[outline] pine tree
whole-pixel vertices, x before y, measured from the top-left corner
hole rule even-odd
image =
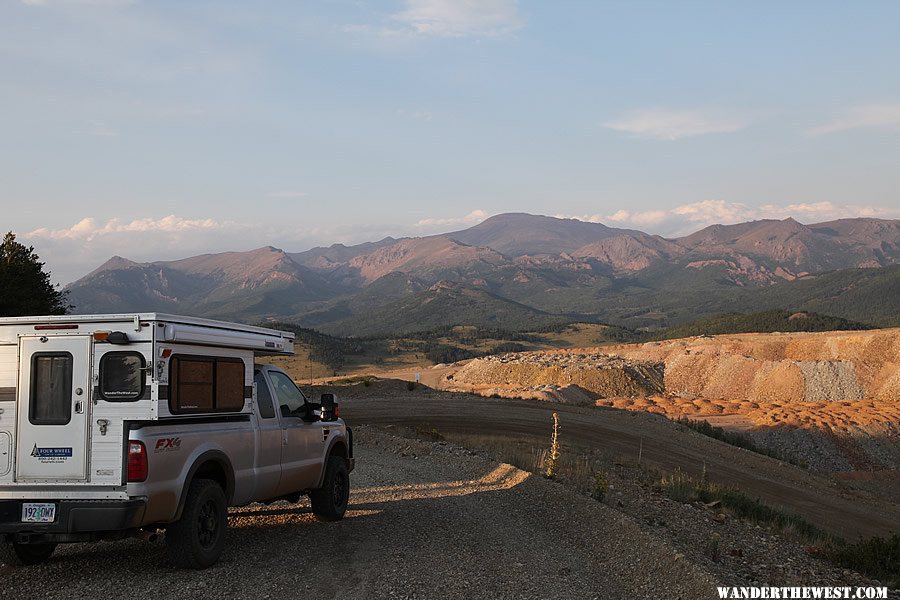
[[[43,270],[44,265],[34,251],[34,247],[27,247],[17,242],[15,234],[8,232],[0,246],[0,316],[51,315],[66,314],[70,308],[66,298],[66,293],[59,290],[51,282],[50,273]]]

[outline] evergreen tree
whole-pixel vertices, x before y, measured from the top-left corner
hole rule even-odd
[[[34,252],[34,248],[25,246],[17,242],[14,233],[8,232],[0,246],[0,316],[53,315],[66,314],[70,308],[66,299],[66,292],[59,291],[51,282],[50,273],[43,270],[44,264]]]

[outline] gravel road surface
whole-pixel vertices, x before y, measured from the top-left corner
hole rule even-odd
[[[341,523],[318,523],[305,504],[253,505],[232,511],[225,555],[219,564],[203,572],[180,571],[165,564],[162,547],[132,540],[62,547],[47,565],[25,568],[0,567],[0,597],[18,598],[145,597],[174,598],[392,598],[713,598],[714,584],[708,575],[659,540],[643,532],[624,515],[564,487],[445,444],[429,444],[393,437],[363,426],[357,433],[358,468],[351,477],[354,488],[349,512]]]

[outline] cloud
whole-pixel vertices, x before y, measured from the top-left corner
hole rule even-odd
[[[651,226],[656,225],[665,221],[669,214],[667,211],[658,210],[650,211],[629,211],[621,209],[609,215],[598,214],[570,215],[561,214],[553,215],[557,218],[565,218],[574,219],[586,222],[597,223],[636,226]]]
[[[90,6],[128,6],[136,3],[136,0],[21,0],[22,4],[33,6],[67,5]]]
[[[741,203],[715,199],[710,199],[681,205],[668,210],[633,211],[619,210],[610,214],[555,215],[560,218],[573,218],[584,221],[618,226],[639,228],[650,233],[671,236],[685,235],[712,224],[731,224],[761,219],[783,219],[791,217],[806,224],[843,218],[864,217],[900,218],[900,208],[893,208],[859,205],[838,205],[831,202],[794,203],[785,205],[769,204],[753,207]]]
[[[509,33],[522,27],[522,20],[519,14],[516,0],[406,0],[406,9],[393,16],[394,20],[404,24],[420,34],[442,37],[493,36]]]
[[[93,123],[92,123],[90,128],[84,132],[88,135],[96,137],[110,138],[119,137],[119,131],[102,122],[98,121]]]
[[[434,117],[434,113],[430,111],[420,110],[412,110],[400,109],[396,112],[399,116],[418,121],[431,122]]]
[[[479,223],[484,220],[489,216],[487,212],[480,209],[476,209],[464,216],[453,218],[428,218],[422,219],[415,223],[415,228],[434,228],[450,226],[467,225],[473,225]]]
[[[614,120],[603,124],[606,128],[630,134],[637,138],[673,141],[681,138],[712,134],[732,133],[746,128],[749,124],[748,120],[737,116],[703,112],[698,110],[642,109],[629,112]]]
[[[653,211],[631,212],[624,210],[619,210],[608,217],[608,221],[615,223],[630,223],[635,225],[648,226],[655,225],[664,221],[667,215],[666,211],[657,210]]]
[[[679,206],[670,211],[673,216],[678,217],[689,223],[697,224],[703,226],[716,223],[734,223],[751,220],[757,216],[752,209],[743,204],[728,202],[721,200],[705,200]]]
[[[305,197],[307,195],[305,192],[285,190],[270,193],[269,196],[271,198],[284,199],[297,199]]]
[[[111,219],[102,223],[91,217],[84,218],[69,228],[58,229],[40,228],[32,231],[27,234],[29,238],[71,239],[91,241],[102,236],[119,233],[144,233],[148,232],[163,233],[178,233],[202,230],[220,230],[232,226],[227,223],[221,223],[211,219],[186,219],[172,215],[157,219],[149,218],[133,220],[129,222],[124,222],[119,219]]]
[[[879,105],[868,105],[853,107],[846,111],[844,115],[828,123],[807,130],[808,135],[825,135],[855,129],[874,129],[900,132],[900,104],[883,104]]]
[[[246,237],[257,229],[253,226],[231,222],[200,218],[193,219],[170,215],[159,218],[144,218],[125,220],[116,218],[103,221],[87,217],[70,226],[56,229],[44,227],[26,233],[22,237],[35,247],[52,272],[54,280],[65,283],[81,277],[115,254],[139,261],[170,260],[207,252],[249,248],[238,247],[248,243]]]
[[[405,9],[391,15],[381,24],[348,24],[341,27],[345,33],[375,35],[386,38],[397,37],[433,37],[450,38],[473,37],[496,37],[511,33],[523,27],[524,23],[519,13],[517,0],[405,0]]]

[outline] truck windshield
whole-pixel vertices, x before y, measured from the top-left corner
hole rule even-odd
[[[302,393],[296,385],[288,376],[283,373],[275,371],[269,371],[268,374],[275,390],[276,395],[281,408],[281,412],[282,416],[287,416],[296,415],[304,406],[306,400]]]

